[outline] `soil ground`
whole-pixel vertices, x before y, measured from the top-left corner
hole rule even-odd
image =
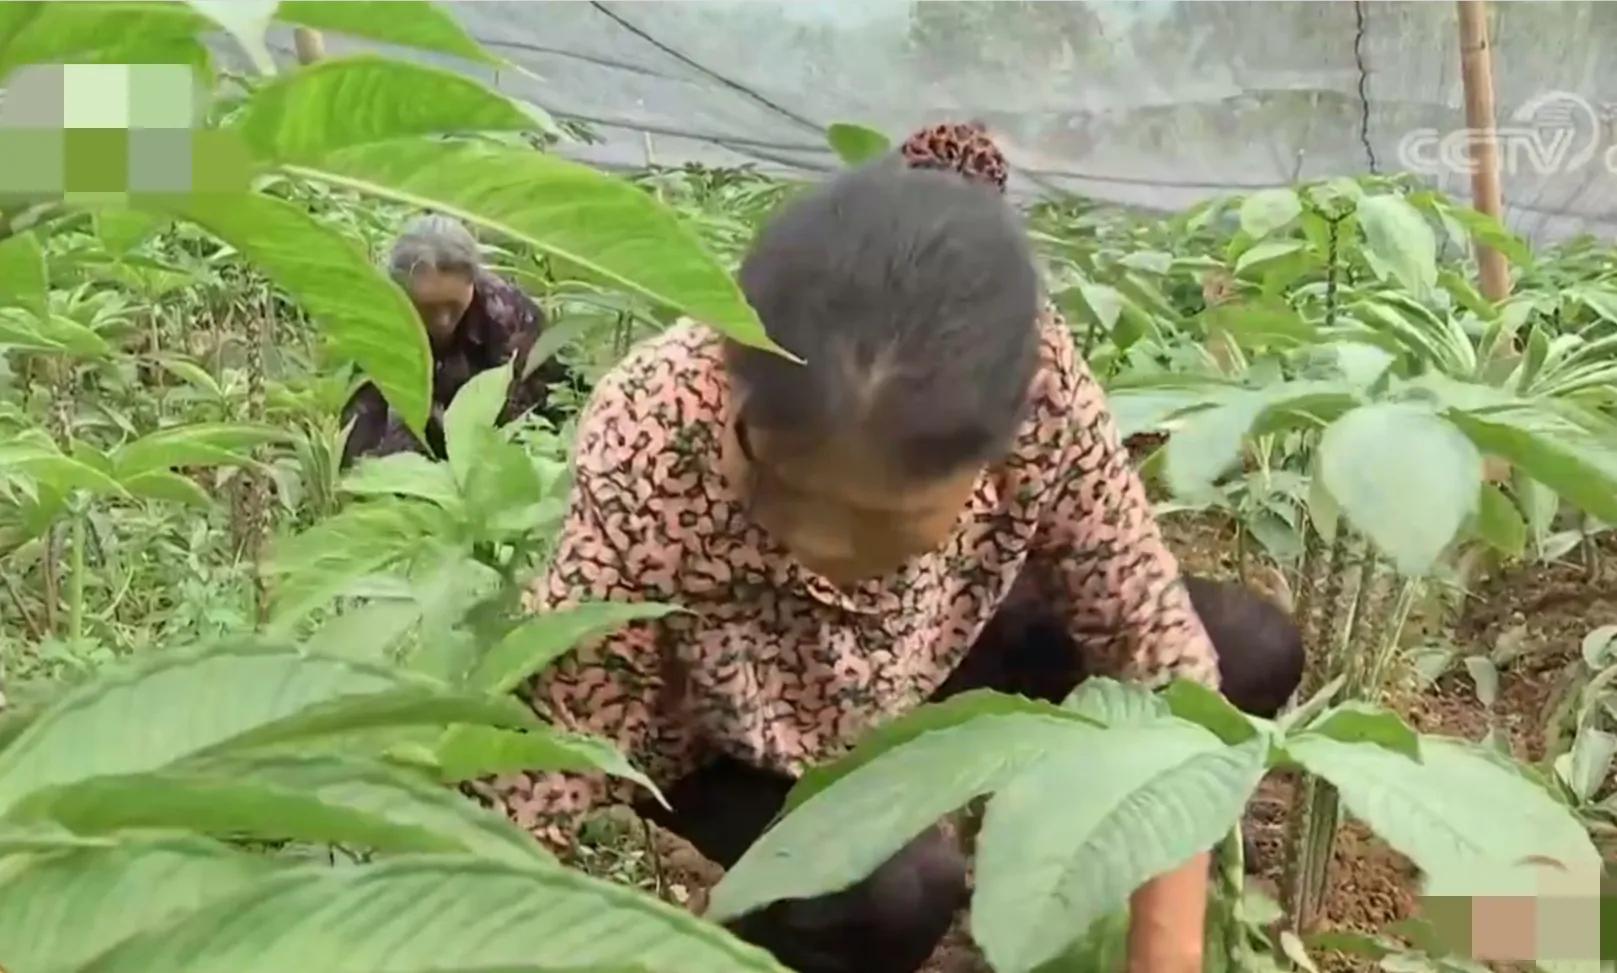
[[[1477,582],[1447,637],[1464,651],[1487,651],[1504,639],[1520,648],[1511,664],[1501,668],[1498,704],[1492,720],[1506,734],[1517,757],[1535,761],[1544,755],[1546,718],[1584,635],[1595,626],[1617,623],[1617,582],[1594,583],[1580,564],[1526,565]],[[1417,875],[1410,863],[1355,822],[1347,823],[1337,838],[1325,919],[1327,927],[1373,933],[1412,913]],[[1481,740],[1491,723],[1463,667],[1456,666],[1430,686],[1403,694],[1391,703],[1419,731]],[[1280,868],[1283,830],[1292,795],[1289,780],[1265,780],[1250,806],[1246,825],[1256,845],[1260,873],[1252,879],[1272,895]],[[1176,519],[1164,525],[1170,540],[1187,571],[1218,577],[1237,575],[1233,543],[1217,524]],[[673,836],[659,833],[655,839],[661,854],[662,886],[669,897],[700,911],[707,890],[723,873]],[[934,955],[924,973],[990,973],[960,922]],[[1326,969],[1347,970],[1356,966],[1344,957],[1324,957]],[[1617,543],[1606,543],[1602,560],[1617,558]],[[1248,581],[1273,591],[1260,571]],[[1617,569],[1606,567],[1608,579]]]

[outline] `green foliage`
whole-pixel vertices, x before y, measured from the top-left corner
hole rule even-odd
[[[1482,875],[1521,881],[1523,859],[1545,857],[1586,880],[1599,859],[1579,825],[1542,785],[1493,753],[1441,738],[1418,736],[1391,715],[1359,703],[1325,712],[1286,729],[1237,716],[1189,686],[1170,693],[1173,715],[1141,692],[1091,679],[1070,701],[1066,712],[990,693],[977,693],[916,711],[869,736],[858,750],[799,785],[808,791],[731,871],[714,893],[710,913],[719,918],[741,914],[773,901],[831,892],[861,878],[939,816],[978,795],[991,794],[980,844],[971,929],[997,970],[1032,970],[1065,954],[1097,923],[1109,922],[1136,886],[1213,844],[1232,827],[1266,768],[1302,764],[1339,786],[1350,809],[1423,867],[1436,887]]]
[[[827,142],[845,163],[855,165],[868,161],[891,150],[891,141],[878,131],[851,123],[834,123],[827,128]]]

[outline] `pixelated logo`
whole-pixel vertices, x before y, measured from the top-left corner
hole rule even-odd
[[[244,192],[250,177],[249,155],[237,132],[199,125],[207,94],[188,64],[54,64],[25,66],[7,77],[4,97],[0,103],[0,203],[120,204],[136,196],[165,196]]]
[[[1568,91],[1551,91],[1534,96],[1511,113],[1508,119],[1494,128],[1501,173],[1542,175],[1577,172],[1601,156],[1603,133],[1602,115],[1588,99]],[[1480,133],[1467,127],[1446,133],[1428,127],[1409,132],[1399,141],[1398,160],[1411,171],[1434,175],[1446,172],[1473,174],[1477,168],[1471,150]],[[1617,144],[1607,148],[1601,160],[1610,171],[1617,172]]]

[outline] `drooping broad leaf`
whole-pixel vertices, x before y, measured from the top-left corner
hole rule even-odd
[[[121,481],[178,467],[198,467],[242,464],[249,461],[252,448],[285,439],[287,433],[274,427],[231,423],[194,423],[161,429],[119,447],[112,454],[115,473]]]
[[[180,4],[161,2],[85,2],[63,3],[37,2],[0,4],[5,13],[0,22],[0,80],[19,67],[30,64],[100,63],[149,64],[205,64],[206,54],[196,36],[212,26],[208,20]]]
[[[1423,735],[1419,740],[1420,761],[1383,747],[1343,742],[1305,731],[1287,740],[1286,750],[1308,770],[1326,779],[1338,789],[1347,810],[1438,882],[1447,882],[1484,871],[1515,868],[1535,857],[1557,862],[1572,872],[1599,866],[1599,856],[1577,819],[1542,786],[1505,758],[1463,741]]]
[[[1420,760],[1420,738],[1401,718],[1394,713],[1361,701],[1349,701],[1333,708],[1308,723],[1306,732],[1315,733],[1342,743],[1376,745],[1413,760]]]
[[[1250,236],[1258,240],[1285,226],[1298,217],[1302,211],[1301,201],[1292,189],[1278,188],[1258,191],[1246,197],[1239,210],[1241,229]]]
[[[524,732],[502,730],[490,727],[458,726],[446,732],[432,753],[440,773],[446,781],[463,781],[489,775],[521,771],[548,771],[582,773],[600,772],[637,783],[662,800],[661,793],[652,781],[630,763],[619,750],[604,740],[542,726],[533,727]]]
[[[1058,956],[1098,919],[1119,909],[1138,886],[1207,850],[1234,826],[1264,770],[1267,744],[1260,739],[1232,749],[1201,728],[1175,721],[1105,730],[1098,737],[1027,768],[991,799],[979,838],[971,923],[973,937],[997,972],[1025,973]]]
[[[121,485],[131,496],[151,500],[177,503],[205,508],[214,504],[214,498],[193,480],[181,475],[165,471],[158,471],[128,478],[121,481]]]
[[[1556,770],[1579,801],[1589,801],[1606,783],[1613,760],[1617,755],[1617,735],[1591,727],[1586,727],[1578,732],[1571,751],[1561,755],[1555,761]]]
[[[546,668],[567,652],[586,641],[615,631],[632,622],[662,618],[681,609],[672,606],[654,603],[631,603],[602,602],[584,604],[543,614],[524,622],[505,636],[485,654],[467,680],[468,688],[490,693],[509,693],[530,676]]]
[[[422,612],[419,603],[410,599],[383,600],[377,599],[351,609],[329,620],[305,642],[305,649],[313,654],[375,662],[386,661],[389,652],[421,618]]]
[[[240,756],[198,761],[180,767],[187,777],[243,782],[284,795],[293,795],[408,831],[432,837],[449,848],[518,866],[531,866],[552,861],[542,845],[503,816],[487,810],[428,779],[372,761],[316,755],[246,753]],[[266,821],[271,829],[287,825],[272,818]],[[339,841],[333,837],[309,839],[329,843]]]
[[[1164,424],[1170,429],[1164,471],[1169,487],[1178,498],[1193,499],[1205,495],[1219,477],[1240,461],[1247,436],[1260,432],[1272,432],[1296,423],[1296,414],[1311,414],[1320,405],[1328,415],[1337,413],[1349,399],[1335,383],[1290,380],[1257,390],[1228,386],[1212,390],[1205,400],[1211,406],[1181,415]]]
[[[517,868],[472,858],[435,856],[356,869],[304,871],[276,877],[179,921],[126,942],[84,967],[82,973],[280,973],[292,969],[317,969],[327,973],[412,973],[525,964],[560,970],[631,965],[666,973],[786,973],[770,956],[688,913],[627,888],[559,868]]]
[[[1126,440],[1138,434],[1158,431],[1167,423],[1189,410],[1217,402],[1232,386],[1224,382],[1134,385],[1121,384],[1108,389],[1107,397],[1120,437]]]
[[[458,509],[460,494],[449,465],[417,453],[410,452],[361,459],[340,484],[344,492],[361,496],[402,496],[423,499],[449,510]]]
[[[867,876],[926,828],[980,795],[997,790],[1050,754],[1094,746],[1105,733],[1078,714],[1036,715],[1024,712],[977,716],[947,728],[925,731],[857,766],[794,807],[747,851],[712,893],[707,916],[721,922],[780,900],[811,897],[844,889]]]
[[[1327,428],[1319,445],[1318,474],[1343,513],[1407,575],[1421,575],[1430,569],[1477,506],[1482,480],[1482,457],[1469,438],[1447,420],[1428,409],[1412,404],[1379,402],[1350,412]]]
[[[893,749],[905,745],[926,733],[958,726],[982,717],[1001,715],[1019,715],[1056,718],[1098,728],[1104,725],[1101,721],[1074,710],[1027,698],[985,690],[974,690],[955,695],[942,702],[927,704],[865,732],[854,749],[838,759],[811,768],[801,776],[788,795],[784,810],[791,811],[839,780]]]
[[[777,351],[733,279],[667,207],[633,185],[585,166],[526,148],[423,140],[397,140],[340,150],[298,169],[306,174],[416,206],[444,212],[535,247],[663,305],[680,310],[744,344]]]
[[[1175,679],[1159,697],[1172,715],[1203,728],[1230,746],[1243,744],[1259,734],[1272,731],[1272,725],[1269,721],[1243,713],[1218,692],[1197,683],[1182,679]]]
[[[259,781],[203,776],[177,771],[156,771],[143,774],[99,777],[37,792],[8,811],[8,818],[21,822],[54,821],[80,834],[103,835],[126,829],[188,831],[225,838],[238,836],[264,840],[291,840],[339,844],[396,852],[468,851],[457,842],[411,825],[395,823],[380,816],[327,803],[314,796]]]
[[[35,233],[23,232],[0,240],[0,306],[14,306],[26,308],[36,314],[47,314],[48,279],[44,255]]]
[[[277,577],[272,618],[278,625],[294,621],[332,600],[361,578],[421,550],[449,527],[445,513],[434,505],[412,500],[378,500],[355,505],[276,545],[271,559],[265,566],[266,573]]]
[[[1166,701],[1143,686],[1123,682],[1107,677],[1092,677],[1084,680],[1062,703],[1062,707],[1092,719],[1098,724],[1110,728],[1161,721],[1171,715]]]
[[[518,104],[463,75],[436,68],[367,55],[328,60],[285,76],[255,91],[233,125],[259,159],[268,162],[310,162],[329,152],[355,145],[412,136],[487,131],[523,131],[540,127]]]
[[[850,165],[857,165],[875,158],[889,151],[892,142],[882,133],[873,129],[852,123],[834,123],[827,127],[827,140],[829,145],[844,162]]]
[[[1505,227],[1495,218],[1467,206],[1449,204],[1444,207],[1444,212],[1468,231],[1474,239],[1504,254],[1510,262],[1520,265],[1527,265],[1533,262],[1531,251],[1523,239]]]
[[[529,728],[540,725],[531,711],[513,698],[461,692],[437,684],[409,686],[362,695],[357,694],[313,704],[300,711],[253,728],[207,749],[207,753],[221,753],[244,748],[261,747],[382,728],[431,727],[465,724]],[[407,672],[420,682],[423,677]]]
[[[325,331],[338,354],[355,360],[413,431],[423,429],[429,410],[431,379],[430,348],[416,312],[401,289],[373,266],[359,245],[288,203],[260,194],[196,194],[152,200],[173,214],[195,222],[234,247],[303,306]]]
[[[107,207],[97,210],[94,214],[96,233],[105,248],[114,255],[124,256],[164,228],[167,222],[162,218],[140,210]]]
[[[1525,550],[1527,538],[1527,526],[1516,506],[1496,485],[1485,483],[1482,488],[1478,513],[1478,528],[1484,540],[1497,550],[1511,557],[1520,557]]]
[[[292,648],[264,643],[245,642],[185,651],[174,650],[130,668],[109,672],[60,696],[0,752],[0,810],[37,790],[103,775],[145,772],[269,728],[278,728],[281,738],[299,726],[290,722],[309,715],[329,718],[328,704],[345,699],[370,700],[391,690],[450,694],[431,683],[390,668],[307,656]]]
[[[276,873],[282,866],[272,857],[245,853],[199,837],[161,837],[35,856],[0,869],[0,940],[0,951],[7,973],[65,973],[76,969],[105,949],[137,933],[215,903]]]
[[[77,489],[104,495],[117,495],[123,492],[118,482],[92,464],[63,454],[49,436],[39,430],[27,430],[0,444],[0,475],[19,474],[32,478],[56,491],[64,493]]]
[[[426,0],[347,0],[337,5],[324,0],[282,0],[276,13],[276,19],[289,23],[420,50],[442,53],[476,62],[497,63],[461,26],[447,10]]]
[[[1400,195],[1387,194],[1367,197],[1359,201],[1356,212],[1370,253],[1419,300],[1425,301],[1434,293],[1437,284],[1436,239],[1431,228],[1419,211]]]
[[[78,835],[56,824],[45,822],[23,824],[8,822],[0,823],[0,858],[24,854],[51,853],[84,848],[104,848],[112,846],[116,842],[105,838]]]
[[[1286,301],[1276,298],[1264,298],[1221,304],[1207,310],[1202,317],[1209,334],[1226,334],[1244,349],[1257,349],[1269,347],[1294,347],[1314,340],[1316,330],[1312,324],[1306,321]]]
[[[1451,410],[1449,417],[1480,449],[1505,459],[1529,478],[1551,489],[1580,508],[1606,522],[1617,522],[1617,445],[1571,429],[1550,429],[1532,421],[1530,416],[1503,410],[1472,414]]]

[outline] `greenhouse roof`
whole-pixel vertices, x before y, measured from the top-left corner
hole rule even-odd
[[[1158,210],[1179,209],[1209,196],[1338,175],[1414,170],[1448,193],[1468,197],[1470,178],[1463,168],[1464,105],[1455,4],[1414,2],[913,2],[909,0],[778,0],[606,3],[471,0],[448,5],[479,41],[513,67],[457,66],[565,120],[586,123],[602,140],[562,151],[608,169],[663,164],[751,165],[785,175],[823,172],[839,164],[823,133],[832,122],[854,122],[897,135],[930,121],[977,119],[989,124],[1013,162],[1012,191],[1023,196],[1068,191],[1114,203]],[[1617,141],[1612,136],[1617,74],[1617,4],[1566,2],[1493,5],[1491,17],[1507,223],[1539,242],[1617,230]],[[333,54],[362,46],[331,37]]]

